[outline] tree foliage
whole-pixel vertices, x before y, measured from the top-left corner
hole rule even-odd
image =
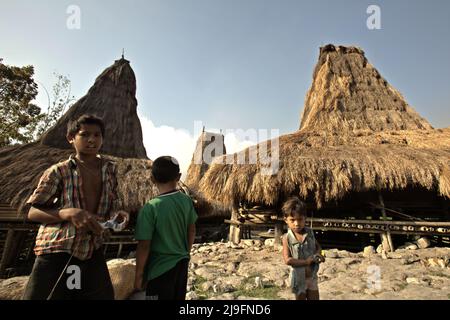
[[[36,98],[38,91],[38,86],[33,78],[34,74],[34,66],[19,67],[4,65],[0,57],[0,148],[15,143],[27,143],[39,139],[41,135],[57,122],[75,98],[71,94],[71,83],[67,76],[56,73],[54,73],[56,80],[53,86],[51,96],[43,84],[42,87],[47,95],[48,101],[47,112],[43,113],[41,108],[32,102]]]
[[[38,124],[43,118],[40,108],[32,102],[38,93],[37,86],[33,78],[34,74],[34,66],[17,67],[5,65],[0,58],[0,147],[8,145],[15,141],[23,143],[32,141],[34,133]]]

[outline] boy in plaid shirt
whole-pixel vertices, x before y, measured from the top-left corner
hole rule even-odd
[[[36,260],[23,299],[114,299],[114,292],[104,256],[101,249],[103,228],[99,223],[107,220],[116,212],[125,223],[130,219],[127,212],[117,210],[117,190],[116,169],[114,163],[98,155],[104,136],[104,125],[102,120],[92,115],[83,115],[76,120],[68,123],[67,138],[76,151],[68,160],[55,164],[44,172],[36,189],[27,202],[31,207],[28,214],[28,219],[42,223],[37,236],[35,248]],[[72,274],[68,271],[79,270],[80,280],[78,285],[68,285]],[[68,268],[75,265],[79,268]]]

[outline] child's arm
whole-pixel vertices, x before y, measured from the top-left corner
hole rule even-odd
[[[151,241],[149,240],[139,240],[138,243],[136,253],[136,265],[135,282],[134,286],[135,290],[141,291],[144,290],[144,278],[143,280],[145,266],[150,253]]]
[[[300,259],[296,259],[292,258],[289,250],[288,245],[287,239],[285,236],[282,238],[283,248],[283,256],[285,264],[289,265],[293,267],[302,267],[311,265],[314,261],[312,257],[308,257],[306,260]]]
[[[101,226],[99,225],[94,216],[85,210],[78,208],[53,209],[44,207],[45,206],[34,205],[30,209],[28,213],[28,219],[44,224],[57,223],[64,221],[68,221],[75,225],[76,229],[87,229],[98,235],[103,231]]]
[[[196,227],[195,224],[190,224],[188,228],[188,251],[190,254],[192,247],[193,243],[194,243],[196,231]]]

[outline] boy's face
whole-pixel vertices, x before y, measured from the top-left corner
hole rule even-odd
[[[73,146],[76,149],[77,153],[89,155],[97,155],[102,145],[103,139],[101,130],[99,126],[95,124],[82,124],[78,132],[73,136],[69,136],[68,140]]]
[[[294,213],[294,215],[289,217],[285,218],[284,219],[289,228],[293,231],[298,233],[302,231],[302,230],[305,226],[306,221],[306,217],[305,216],[298,213]]]

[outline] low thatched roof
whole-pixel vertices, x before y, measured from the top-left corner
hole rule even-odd
[[[53,164],[67,159],[74,151],[65,138],[66,134],[67,122],[78,117],[85,112],[104,118],[106,128],[104,143],[101,152],[114,161],[118,168],[118,191],[122,207],[131,212],[138,210],[147,200],[157,195],[157,191],[150,179],[152,161],[147,158],[145,150],[143,146],[141,126],[136,111],[137,104],[135,96],[136,85],[134,73],[126,59],[119,59],[102,73],[97,79],[86,95],[74,104],[51,129],[45,133],[40,141],[18,146],[11,146],[0,149],[0,204],[16,209],[19,214],[25,214],[27,207],[25,203],[35,188],[43,172]]]
[[[53,164],[68,159],[71,153],[75,153],[71,150],[65,150],[46,146],[36,142],[20,146],[10,147],[0,149],[0,184],[2,187],[0,194],[0,203],[8,203],[12,208],[16,208],[20,213],[25,214],[24,210],[27,209],[24,205],[36,186],[42,173]],[[132,213],[139,210],[146,201],[157,195],[157,191],[150,179],[152,161],[143,159],[123,158],[106,156],[117,164],[118,192],[121,206]]]
[[[211,166],[200,183],[200,192],[209,200],[219,200],[230,206],[242,202],[276,205],[291,195],[297,195],[304,199],[314,199],[318,208],[326,202],[340,199],[348,193],[372,190],[402,190],[408,187],[421,187],[445,197],[450,198],[450,128],[435,130],[409,106],[397,90],[390,86],[367,61],[362,50],[354,47],[337,47],[329,45],[320,49],[319,62],[314,72],[312,85],[307,94],[299,132],[279,137],[279,170],[273,175],[262,175],[264,157],[270,157],[271,153],[259,155],[257,164],[226,164],[227,156],[218,158],[216,163]],[[231,156],[236,159],[244,154],[248,157],[251,147]]]

